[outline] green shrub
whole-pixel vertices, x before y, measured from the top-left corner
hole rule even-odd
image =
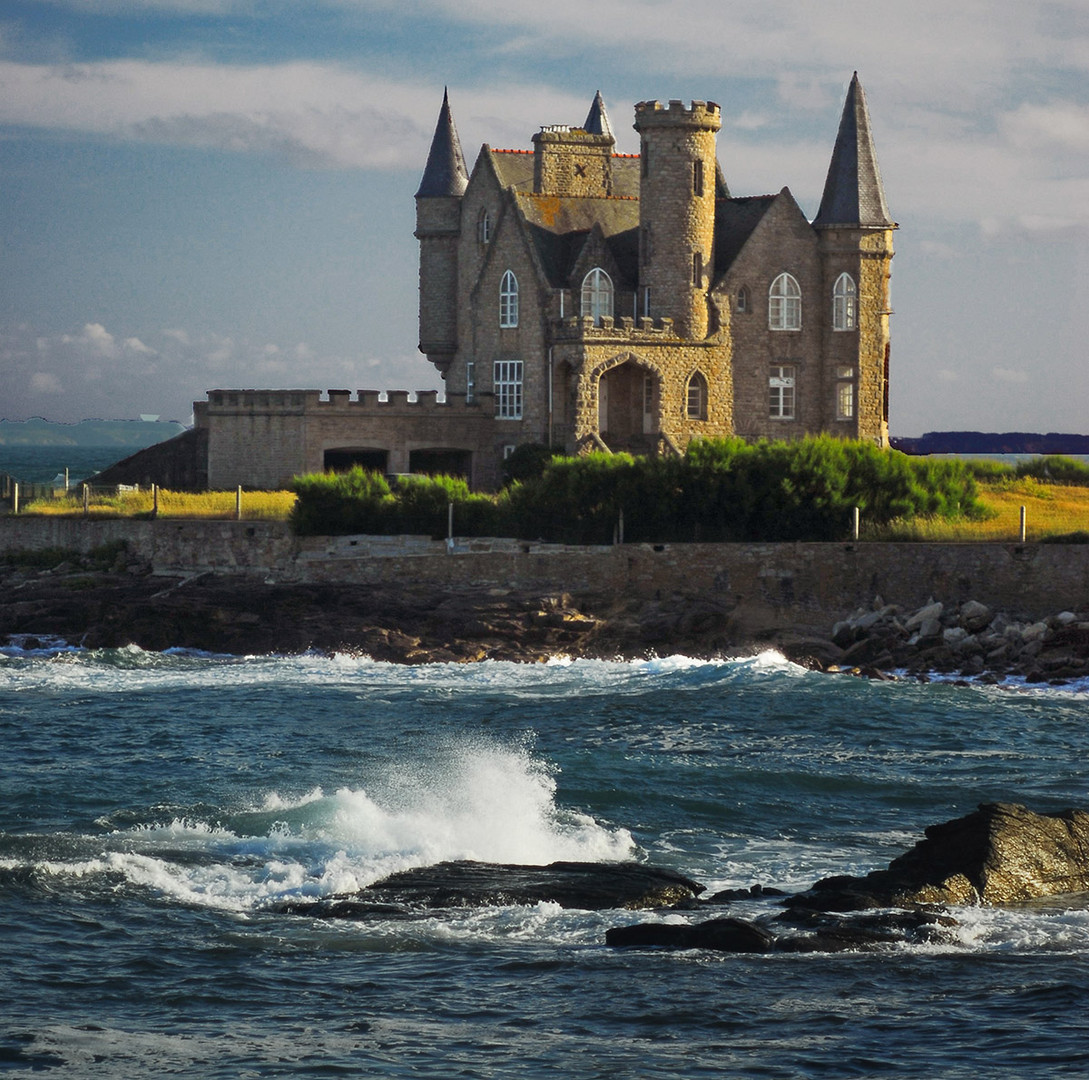
[[[1050,483],[1089,486],[1089,465],[1059,454],[1033,458],[1019,463],[1015,467],[1016,476],[1021,477],[1029,477]]]
[[[914,517],[964,518],[981,515],[973,471],[964,462],[917,459],[865,443],[820,436],[795,441],[693,440],[685,456],[634,458],[627,454],[595,453],[577,457],[550,456],[539,474],[513,481],[496,496],[473,495],[460,477],[402,477],[392,491],[381,476],[356,469],[347,474],[300,477],[294,486],[299,498],[293,518],[298,532],[393,532],[446,536],[449,504],[454,504],[454,535],[499,535],[577,544],[611,544],[622,528],[628,542],[838,540],[850,535],[852,508],[858,505],[868,528]]]

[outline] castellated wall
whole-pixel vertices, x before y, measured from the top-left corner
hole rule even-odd
[[[212,390],[196,415],[197,425],[208,430],[208,486],[212,489],[230,489],[240,485],[252,488],[275,489],[287,487],[294,476],[323,470],[326,450],[379,450],[388,453],[386,472],[408,473],[411,451],[440,449],[470,451],[476,455],[491,448],[489,414],[478,405],[466,405],[463,400],[446,404],[437,402],[437,391],[418,391],[416,401],[410,401],[408,391],[388,391],[387,401],[380,401],[378,390],[362,390],[354,397],[349,390],[330,390],[325,400],[317,390],[256,391],[252,390]],[[474,485],[487,481],[472,477]]]

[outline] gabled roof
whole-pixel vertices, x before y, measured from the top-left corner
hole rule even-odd
[[[729,269],[748,240],[767,212],[779,197],[780,193],[756,196],[718,199],[716,203],[715,230],[715,274],[721,274]]]
[[[416,197],[428,197],[463,196],[468,183],[468,175],[460,143],[449,106],[447,92],[444,88],[444,97],[424,172]]]
[[[515,201],[551,285],[557,288],[566,287],[572,271],[592,231],[597,227],[622,273],[633,282],[637,274],[639,203],[637,199],[623,197],[603,198],[542,196],[516,192]]]
[[[856,72],[851,81],[848,91],[819,211],[813,222],[815,226],[849,225],[876,228],[894,228],[887,207],[870,128],[870,123],[864,93]]]

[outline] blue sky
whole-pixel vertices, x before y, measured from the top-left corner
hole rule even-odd
[[[442,381],[417,351],[417,266],[413,198],[445,85],[470,165],[481,144],[526,148],[542,123],[581,123],[596,90],[602,91],[623,152],[636,151],[631,105],[647,98],[710,99],[724,109],[718,157],[734,195],[759,194],[788,186],[810,216],[817,208],[847,83],[856,69],[865,87],[890,210],[899,223],[893,272],[891,426],[894,436],[941,429],[1089,431],[1089,7],[1078,1],[842,0],[830,3],[613,0],[537,4],[500,0],[5,0],[0,19],[0,417],[72,420],[154,413],[188,422],[193,402],[217,387],[440,388]]]

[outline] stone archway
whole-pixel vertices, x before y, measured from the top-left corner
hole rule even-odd
[[[660,422],[661,375],[656,369],[629,354],[594,368],[591,377],[596,383],[597,414],[595,418],[597,432],[609,450],[651,454],[656,448]]]

